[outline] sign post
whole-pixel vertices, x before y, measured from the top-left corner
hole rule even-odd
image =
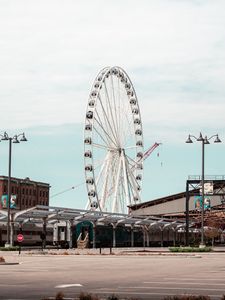
[[[19,244],[19,255],[21,252],[21,244],[24,240],[24,238],[23,233],[22,235],[21,233],[17,235],[17,241]]]

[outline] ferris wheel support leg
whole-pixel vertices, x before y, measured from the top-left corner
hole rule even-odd
[[[128,180],[128,175],[126,169],[126,163],[124,153],[124,151],[122,151],[123,168],[124,175],[125,187],[125,196],[127,205],[130,205],[131,203],[130,194],[129,196]]]
[[[117,173],[116,182],[114,197],[113,201],[112,212],[116,212],[116,209],[118,209],[118,201],[117,203],[118,199],[117,198],[118,194],[118,190],[120,177],[121,165],[122,159],[120,159]]]
[[[105,210],[105,207],[106,193],[108,181],[108,175],[109,171],[108,173],[110,158],[110,153],[108,153],[106,159],[107,159],[104,175],[105,179],[103,187],[102,192],[100,203],[102,210]]]

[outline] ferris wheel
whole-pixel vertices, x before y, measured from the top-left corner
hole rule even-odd
[[[88,198],[87,209],[97,210],[110,212],[127,213],[127,206],[139,203],[141,202],[140,195],[143,176],[143,136],[141,116],[137,98],[135,91],[130,79],[124,70],[119,67],[107,67],[101,70],[94,81],[88,101],[85,121],[84,136],[84,160],[85,176]]]

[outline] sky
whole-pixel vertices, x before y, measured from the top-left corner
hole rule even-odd
[[[201,171],[201,147],[200,143],[184,144],[189,133],[198,136],[200,131],[209,137],[218,133],[223,143],[206,145],[205,168],[206,175],[225,175],[225,163],[223,156],[225,149],[225,3],[221,0],[107,0],[39,0],[0,0],[0,134],[6,131],[12,136],[18,133],[25,132],[29,142],[13,145],[12,168],[12,176],[46,182],[51,184],[50,205],[80,208],[84,208],[87,200],[87,192],[84,184],[83,131],[87,102],[93,81],[98,72],[104,67],[117,65],[126,70],[136,90],[142,118],[145,150],[156,142],[162,143],[145,162],[142,201],[147,201],[185,190],[185,183],[189,175],[199,175]],[[0,175],[8,175],[8,143],[1,141],[0,146]],[[70,188],[70,190],[57,196],[54,195]]]

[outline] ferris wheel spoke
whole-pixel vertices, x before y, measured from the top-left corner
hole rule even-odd
[[[112,124],[114,131],[113,131],[115,134],[118,145],[119,145],[119,138],[117,132],[114,118],[111,105],[110,100],[110,99],[107,87],[105,82],[104,80],[104,85],[106,96],[107,103],[109,110],[112,122]]]
[[[95,143],[92,143],[93,146],[101,149],[109,150],[113,150],[115,149],[104,145],[103,145]]]
[[[130,146],[122,148],[125,150],[133,149],[137,149],[139,147],[135,145],[136,146]]]
[[[96,181],[96,186],[98,186],[100,181],[102,177],[102,175],[105,169],[108,164],[109,152],[108,152],[103,162],[97,178]]]
[[[118,132],[121,132],[121,119],[122,121],[121,114],[121,97],[120,93],[121,95],[120,90],[121,92],[120,88],[120,84],[119,77],[117,79],[117,88],[118,94],[117,92],[118,106],[119,117],[118,120]]]
[[[113,144],[117,145],[116,144],[116,143],[113,139],[113,135],[111,138],[110,135],[107,131],[108,127],[107,124],[108,126],[108,119],[105,119],[105,115],[104,114],[105,124],[102,123],[101,118],[99,115],[98,111],[96,109],[96,116],[95,115],[94,119],[101,130],[105,132],[106,133],[106,137],[108,140],[108,144],[110,144],[110,140],[112,140]],[[97,126],[95,124],[94,128],[96,129]],[[97,116],[97,118],[95,117]]]
[[[102,140],[108,147],[111,145],[110,140],[115,146],[116,148],[116,144],[115,143],[110,136],[105,130],[103,126],[101,125],[97,119],[95,119],[98,124],[100,128],[103,132],[102,134],[99,131],[96,127],[95,125],[94,128],[93,128],[98,135]],[[105,133],[105,134],[107,141],[104,139],[103,135],[101,135],[104,133]]]
[[[126,159],[130,167],[133,167],[137,165],[137,161],[132,158],[126,154],[125,155]]]
[[[101,106],[103,114],[103,117],[105,121],[105,125],[107,126],[104,126],[108,129],[108,133],[109,131],[111,132],[114,139],[115,139],[114,144],[117,142],[117,138],[112,127],[111,123],[109,121],[109,114],[107,114],[103,105],[102,100],[100,95],[98,95],[98,96]],[[100,120],[99,116],[98,114],[99,122],[101,122],[101,118]],[[103,128],[105,127],[103,126],[102,126]]]
[[[126,115],[128,126],[127,127],[127,131],[126,129],[124,133],[125,141],[124,139],[124,143],[125,145],[128,138],[133,136],[132,132],[131,131],[131,125],[133,120],[132,119],[130,120],[129,121]]]
[[[115,142],[109,134],[105,129],[103,124],[100,122],[99,121],[99,120],[95,118],[96,123],[100,126],[98,126],[101,130],[103,135],[104,133],[105,135],[107,139],[107,140],[106,144],[109,145],[111,144],[112,142],[115,146],[116,148],[116,144]],[[105,140],[98,130],[97,129],[95,125],[94,128],[94,129],[99,135],[102,139],[104,142]],[[110,142],[111,140],[111,143]]]
[[[110,157],[109,157],[106,163],[105,171],[103,176],[105,176],[102,178],[106,178],[105,179],[103,183],[102,190],[100,191],[101,195],[100,199],[101,207],[105,207],[105,203],[106,199],[107,190],[109,179],[109,169]],[[110,153],[109,154],[110,156]]]
[[[115,123],[116,124],[115,127],[118,138],[119,138],[119,142],[121,142],[119,134],[119,130],[118,117],[116,109],[116,104],[115,93],[114,89],[113,76],[111,76],[111,83],[112,91],[112,95],[114,106]],[[112,112],[113,114],[113,111]]]

